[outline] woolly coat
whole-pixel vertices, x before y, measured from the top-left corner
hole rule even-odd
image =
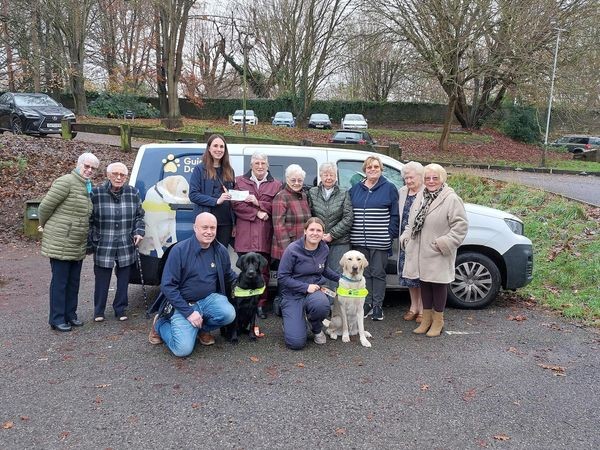
[[[425,218],[422,230],[414,239],[410,236],[415,217],[423,201],[423,191],[419,192],[416,197],[410,212],[408,224],[400,237],[400,244],[406,253],[406,258],[403,273],[403,277],[411,279],[419,279],[426,282],[445,284],[451,283],[455,278],[455,263],[457,250],[466,236],[468,229],[467,215],[462,200],[451,187],[446,185],[435,200],[431,204]]]
[[[236,178],[235,190],[249,191],[250,194],[255,196],[259,203],[258,207],[253,204],[240,201],[231,203],[236,217],[236,227],[235,248],[236,252],[244,253],[253,251],[270,254],[273,234],[272,212],[272,208],[274,197],[281,189],[282,183],[272,177],[270,173],[267,173],[266,180],[261,183],[259,187],[250,179],[252,171]],[[269,216],[267,220],[262,220],[257,217],[258,211],[265,211]]]
[[[287,184],[275,197],[273,203],[273,213],[272,215],[274,231],[271,250],[271,257],[277,259],[281,259],[284,251],[292,242],[304,235],[304,224],[311,216],[311,212],[308,203],[307,197],[305,191],[297,192],[293,191]]]
[[[92,211],[92,204],[86,186],[86,179],[79,174],[76,170],[55,180],[39,207],[39,222],[44,229],[42,239],[42,254],[50,258],[61,260],[79,261],[85,259],[89,224],[89,218]]]
[[[339,244],[346,244],[350,242],[350,230],[352,226],[353,218],[353,207],[348,192],[340,189],[338,185],[334,185],[333,190],[328,200],[324,200],[323,193],[324,189],[321,182],[318,187],[313,187],[309,190],[308,195],[309,204],[311,209],[312,215],[321,219],[325,225],[325,233],[330,233],[333,239],[329,244],[331,246]]]

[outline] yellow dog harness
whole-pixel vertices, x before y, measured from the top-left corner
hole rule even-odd
[[[238,286],[237,285],[234,289],[234,296],[237,297],[249,297],[262,294],[265,290],[265,286],[261,287],[262,288],[250,289],[243,289]]]
[[[369,291],[365,288],[356,289],[339,287],[337,289],[337,294],[345,297],[358,298],[363,298],[367,296]]]

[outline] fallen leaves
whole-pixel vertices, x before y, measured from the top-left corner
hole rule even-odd
[[[423,384],[420,386],[420,390],[424,392],[425,391],[429,390],[430,386],[427,384]]]
[[[507,441],[511,439],[508,435],[504,434],[496,434],[498,435],[494,435],[493,438],[494,439],[498,441]]]
[[[470,402],[475,398],[476,394],[476,390],[477,389],[473,388],[468,390],[463,394],[463,400],[468,403],[469,402]]]
[[[345,427],[339,427],[341,428],[336,428],[335,433],[337,437],[342,436],[346,434],[347,430]]]
[[[542,367],[542,368],[547,370],[551,370],[555,376],[566,376],[566,368],[558,365],[550,365],[546,364],[538,363],[538,366]]]
[[[249,357],[250,361],[251,361],[256,363],[260,361],[260,360],[261,359],[256,356],[251,356]]]
[[[520,315],[512,316],[514,315],[509,315],[508,320],[519,322],[521,322],[527,320],[527,317],[524,315]]]
[[[14,422],[10,421],[7,421],[3,423],[2,426],[3,429],[10,429],[14,427]]]

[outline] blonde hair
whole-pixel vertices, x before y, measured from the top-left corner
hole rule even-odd
[[[440,165],[435,163],[431,163],[424,167],[424,174],[428,172],[432,172],[436,174],[437,174],[440,179],[441,183],[445,183],[447,179],[447,173],[445,169]]]
[[[408,172],[413,172],[418,176],[422,179],[420,180],[423,181],[424,175],[424,168],[422,164],[418,162],[414,161],[411,161],[407,163],[402,167],[402,176],[403,176]]]
[[[379,162],[380,168],[383,172],[383,164],[381,160],[378,156],[372,155],[366,158],[362,166],[362,171],[365,172],[367,167],[375,161]]]

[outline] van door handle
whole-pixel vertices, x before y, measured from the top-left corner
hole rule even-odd
[[[183,204],[169,203],[169,207],[173,210],[177,211],[178,210],[186,210],[193,211],[195,206],[193,205],[195,204]]]

